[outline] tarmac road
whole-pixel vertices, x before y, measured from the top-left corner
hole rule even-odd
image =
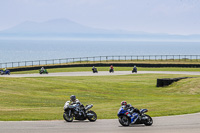
[[[41,74],[18,74],[4,75],[0,75],[0,77],[39,77],[56,76],[98,76],[115,75],[125,75],[132,74],[132,73],[131,71],[115,71],[114,73],[110,73],[107,71],[99,71],[98,73],[86,72],[61,72],[57,73]],[[177,71],[138,71],[137,75],[138,74],[175,74],[192,75],[200,75],[200,72],[193,72]],[[135,74],[137,73],[133,73],[134,74]]]
[[[200,112],[195,114],[180,115],[174,116],[154,117],[153,119],[154,123],[152,126],[136,125],[132,125],[128,127],[122,127],[119,123],[117,119],[104,120],[97,120],[96,122],[82,121],[75,121],[70,123],[63,120],[59,121],[7,121],[9,122],[4,121],[0,121],[0,133],[200,133]]]

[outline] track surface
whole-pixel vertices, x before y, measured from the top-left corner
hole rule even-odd
[[[192,114],[175,116],[155,117],[152,119],[154,120],[154,124],[153,125],[148,127],[143,125],[132,125],[128,127],[122,127],[119,123],[117,119],[105,120],[97,120],[96,122],[82,121],[76,121],[69,123],[65,122],[64,120],[62,121],[21,121],[16,122],[12,121],[6,122],[0,121],[0,133],[71,133],[105,133],[200,133],[200,113],[195,113],[197,114]]]
[[[4,75],[0,75],[0,77],[39,77],[56,76],[98,76],[115,75],[125,75],[132,74],[131,71],[117,71],[113,73],[109,73],[108,71],[99,71],[98,73],[86,72],[63,72],[57,73],[41,74],[18,74]],[[192,75],[200,75],[200,72],[192,72],[176,71],[138,71],[137,75],[138,74],[175,74]],[[133,74],[135,74],[134,72]]]

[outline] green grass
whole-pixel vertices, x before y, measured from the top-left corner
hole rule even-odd
[[[69,100],[70,95],[74,94],[84,105],[88,104],[92,104],[95,106],[91,109],[97,113],[99,119],[110,119],[117,118],[117,112],[120,106],[121,101],[125,100],[129,103],[138,108],[145,108],[149,109],[149,115],[154,116],[162,116],[183,114],[200,112],[200,87],[199,78],[184,79],[170,86],[161,88],[156,87],[156,78],[178,77],[175,75],[153,74],[141,74],[139,75],[108,76],[70,77],[51,77],[17,78],[0,78],[1,85],[0,88],[0,120],[8,121],[9,120],[62,120],[63,108],[65,101]],[[181,76],[187,76],[186,74]]]
[[[138,71],[200,71],[200,68],[184,68],[172,67],[166,68],[168,67],[160,68],[152,68],[138,67]],[[93,71],[91,70],[92,68],[90,67],[71,67],[67,68],[59,68],[51,69],[47,69],[49,73],[62,72],[72,72],[89,71]],[[39,73],[39,70],[32,70],[30,71],[24,71],[12,72],[12,74],[24,74]],[[114,67],[115,71],[130,71],[134,68],[132,67]],[[109,67],[97,67],[98,71],[108,71],[109,69]]]

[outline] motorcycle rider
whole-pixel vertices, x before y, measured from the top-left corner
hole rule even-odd
[[[134,119],[132,123],[135,123],[136,121],[139,117],[139,114],[141,117],[141,115],[140,111],[136,108],[134,108],[131,104],[127,104],[127,102],[126,101],[122,101],[121,103],[122,107],[123,105],[126,111],[127,110],[130,114],[130,116],[131,114]]]
[[[80,109],[79,114],[80,115],[82,115],[82,113],[85,117],[85,113],[84,109],[85,109],[83,105],[82,103],[81,105],[81,103],[78,99],[77,100],[75,95],[71,95],[70,98],[71,105],[76,104],[78,105]]]
[[[133,71],[137,72],[137,69],[136,64],[135,66],[134,64]]]
[[[112,64],[110,67],[110,69],[114,69]]]
[[[41,72],[45,72],[43,71],[45,70],[43,66],[41,69]]]
[[[95,67],[94,65],[92,68],[93,73],[94,72],[96,68]]]
[[[114,71],[114,68],[112,64],[110,67],[110,72]]]

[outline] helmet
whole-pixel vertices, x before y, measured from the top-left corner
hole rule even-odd
[[[122,107],[123,105],[127,105],[127,102],[126,101],[122,101],[121,103]]]
[[[71,101],[75,101],[76,100],[76,96],[75,95],[71,95],[70,98]]]

